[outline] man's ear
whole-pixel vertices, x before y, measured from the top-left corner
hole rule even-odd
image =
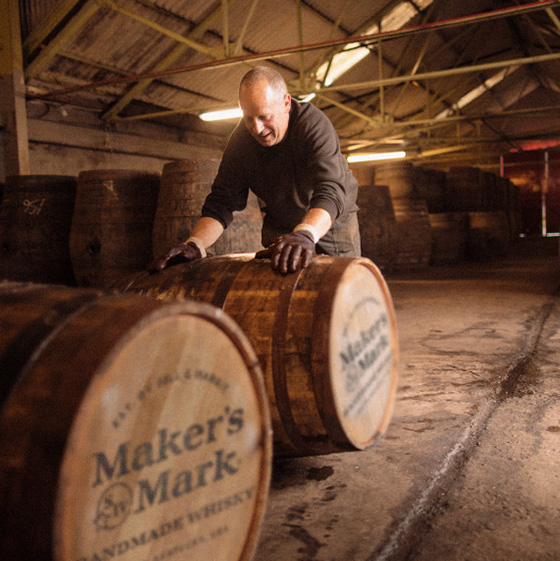
[[[284,106],[286,110],[286,112],[289,112],[291,108],[291,97],[289,93],[286,93],[284,97]]]

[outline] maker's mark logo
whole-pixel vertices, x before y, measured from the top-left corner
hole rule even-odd
[[[98,501],[96,513],[96,517],[94,522],[98,530],[109,530],[119,527],[126,519],[131,511],[133,499],[133,493],[129,486],[121,482],[119,482],[112,485],[105,490]]]

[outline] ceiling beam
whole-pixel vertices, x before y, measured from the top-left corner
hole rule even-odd
[[[192,49],[205,55],[212,58],[218,58],[215,55],[216,50],[214,48],[182,35],[167,28],[137,13],[127,9],[117,4],[111,0],[98,0],[101,2],[112,10],[128,17],[170,38],[179,43],[183,44],[188,48]]]
[[[57,54],[59,50],[63,48],[93,15],[100,9],[100,3],[96,0],[88,0],[81,8],[77,14],[73,16],[59,33],[49,42],[25,69],[25,75],[26,81],[30,80],[39,74]]]
[[[42,44],[47,38],[64,20],[68,18],[70,14],[79,4],[79,0],[61,0],[55,4],[54,8],[50,11],[49,16],[45,21],[35,27],[27,37],[23,43],[23,53],[25,57],[29,57],[33,52],[40,48]]]
[[[186,44],[180,43],[167,55],[157,64],[152,69],[151,76],[141,79],[123,96],[101,115],[103,120],[108,121],[113,119],[134,99],[139,96],[160,73],[164,74],[169,67],[189,48]],[[189,33],[187,39],[196,40],[202,36],[217,19],[221,17],[222,11],[221,5],[215,9],[193,30]],[[238,0],[230,0],[235,3]]]
[[[153,71],[107,80],[92,82],[71,88],[60,89],[29,97],[33,98],[60,95],[83,89],[93,89],[99,86],[108,84],[151,80],[160,77],[184,73],[197,70],[214,69],[263,60],[269,60],[295,54],[301,51],[319,50],[338,45],[344,45],[357,41],[370,44],[414,34],[428,32],[437,29],[451,28],[480,21],[512,16],[517,14],[540,10],[560,4],[559,0],[541,0],[541,1],[514,7],[442,21],[429,23],[421,26],[410,27],[392,31],[376,33],[368,36],[354,37],[300,46],[296,46],[267,52],[238,56],[220,60],[210,61],[206,63],[174,68],[161,64]],[[401,78],[393,77],[386,83],[396,83],[406,81]],[[218,8],[209,18],[219,17],[222,9]],[[330,87],[324,91],[333,91],[335,87]],[[201,24],[194,33],[206,24]]]
[[[560,53],[550,53],[548,54],[508,60],[498,61],[471,66],[458,67],[429,72],[419,73],[415,75],[410,74],[364,82],[324,87],[317,90],[321,93],[327,92],[349,90],[372,89],[379,88],[383,86],[404,83],[416,80],[424,80],[444,78],[450,76],[460,75],[513,66],[542,63],[555,61],[560,59]]]

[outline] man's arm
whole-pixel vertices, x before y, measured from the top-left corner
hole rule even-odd
[[[310,208],[301,222],[294,230],[295,231],[307,230],[311,232],[314,238],[315,244],[328,232],[332,225],[332,219],[330,215],[326,210],[319,208]]]
[[[224,229],[221,223],[216,219],[209,217],[201,217],[195,225],[190,235],[189,239],[193,238],[197,241],[202,254],[204,254],[206,249],[216,242],[223,232]]]

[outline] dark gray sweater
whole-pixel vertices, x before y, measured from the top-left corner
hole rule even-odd
[[[264,202],[265,218],[263,232],[263,245],[268,245],[277,236],[291,231],[302,220],[309,208],[322,208],[329,213],[333,221],[333,229],[324,237],[326,242],[335,230],[337,238],[355,238],[355,233],[345,232],[350,218],[354,218],[357,209],[356,202],[358,184],[349,169],[347,163],[340,150],[339,139],[328,117],[319,109],[308,103],[302,103],[292,100],[288,130],[283,142],[270,147],[264,147],[252,138],[241,121],[233,132],[224,153],[212,190],[203,207],[202,215],[216,219],[226,228],[232,220],[232,212],[245,209],[249,188]]]

